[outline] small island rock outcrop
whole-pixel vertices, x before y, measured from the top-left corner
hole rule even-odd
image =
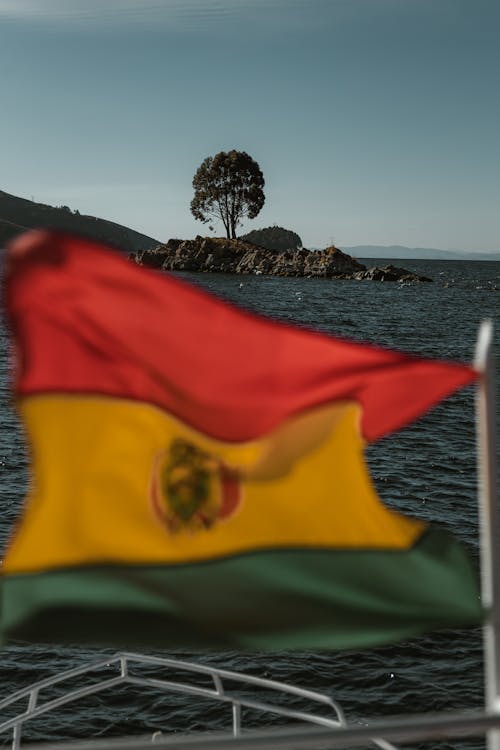
[[[168,271],[211,272],[241,274],[266,274],[278,276],[365,280],[396,281],[408,282],[432,280],[391,265],[381,269],[376,268],[368,269],[358,261],[334,246],[318,251],[308,250],[304,248],[281,251],[270,250],[241,239],[214,238],[197,236],[194,240],[171,239],[166,243],[149,250],[140,251],[129,256],[139,265]]]

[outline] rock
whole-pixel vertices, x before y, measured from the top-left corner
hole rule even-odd
[[[297,277],[313,277],[351,279],[367,279],[387,281],[426,281],[430,280],[392,266],[388,266],[382,269],[369,269],[350,256],[333,246],[320,251],[312,251],[304,248],[281,251],[270,250],[240,239],[202,237],[198,235],[194,240],[169,239],[167,243],[131,256],[136,263],[152,268],[174,271],[209,272],[244,274],[264,274]]]
[[[321,251],[306,251],[307,255],[304,266],[305,275],[333,278],[351,278],[355,273],[366,270],[366,267],[350,256],[344,253],[334,246],[331,246]]]
[[[248,274],[253,273],[258,275],[265,274],[273,274],[273,260],[269,255],[265,255],[257,249],[249,250],[243,254],[235,269],[235,273],[244,274]]]
[[[357,280],[397,281],[403,283],[426,282],[430,282],[433,280],[427,277],[418,275],[401,268],[399,268],[390,264],[382,268],[371,268],[364,271],[357,272],[354,277]]]

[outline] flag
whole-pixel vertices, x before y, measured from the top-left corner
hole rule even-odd
[[[431,628],[475,624],[480,614],[475,576],[463,548],[445,532],[386,508],[375,491],[364,460],[365,445],[399,428],[477,376],[469,366],[419,358],[282,324],[241,310],[173,276],[136,266],[118,253],[88,240],[48,231],[34,231],[17,238],[10,247],[5,282],[5,303],[15,351],[15,391],[31,459],[31,488],[4,558],[2,577],[2,631],[5,639],[195,648],[268,649],[356,648],[414,636]]]

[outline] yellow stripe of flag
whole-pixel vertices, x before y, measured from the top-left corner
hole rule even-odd
[[[359,428],[359,407],[355,404],[330,405],[290,421],[266,438],[242,445],[213,441],[148,404],[116,399],[51,395],[25,398],[20,406],[33,451],[33,482],[23,523],[13,540],[4,567],[4,573],[26,572],[108,561],[131,563],[179,563],[206,560],[262,549],[305,548],[405,549],[413,544],[426,525],[386,509],[378,499],[365,466]],[[307,447],[301,459],[294,460],[298,442]]]

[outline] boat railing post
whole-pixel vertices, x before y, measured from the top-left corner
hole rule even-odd
[[[234,737],[239,737],[241,734],[241,705],[237,701],[233,701],[232,705],[232,709],[233,723],[232,733]]]
[[[119,659],[120,667],[120,674],[123,679],[126,679],[128,676],[128,660],[126,655],[122,654]]]
[[[484,627],[484,647],[483,654],[485,678],[485,699],[487,712],[500,715],[500,549],[497,489],[494,364],[493,357],[493,324],[491,320],[485,320],[480,326],[476,350],[475,366],[481,375],[476,397],[476,422],[478,465],[478,481],[480,536],[481,588],[483,606],[487,612]],[[487,737],[488,750],[500,750],[500,731],[496,729],[488,732]]]
[[[12,750],[19,750],[21,742],[22,725],[21,722],[14,724],[13,731]]]

